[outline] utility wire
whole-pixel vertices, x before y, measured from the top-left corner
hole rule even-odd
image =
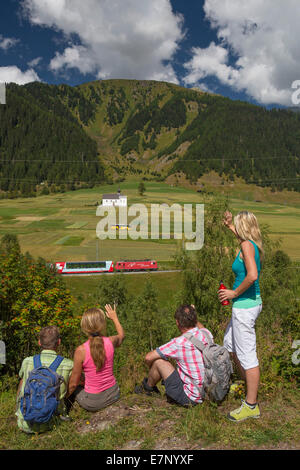
[[[94,181],[91,177],[91,179],[87,181],[77,180],[76,179],[70,180],[61,180],[56,180],[50,181],[45,179],[44,181],[38,182],[37,179],[31,179],[7,177],[0,177],[0,181],[4,181],[25,182],[29,182],[37,184],[40,184],[45,181],[49,184],[62,183],[92,183],[90,182],[99,183],[99,184],[104,182],[99,181]],[[269,183],[292,182],[296,182],[300,180],[300,176],[296,176],[298,177],[290,178],[270,179],[269,181],[268,179],[249,181],[250,182],[245,182],[245,184],[254,184]]]
[[[294,156],[288,155],[288,156],[258,157],[245,157],[233,158],[211,157],[207,157],[205,158],[199,157],[199,159],[185,159],[183,158],[179,161],[185,162],[189,161],[194,162],[215,160],[224,161],[229,161],[262,160],[260,161],[268,160],[285,159],[289,158],[294,159],[299,159],[299,156]],[[17,159],[7,160],[9,159],[1,160],[0,158],[0,163],[7,163],[12,164],[10,163],[25,162],[41,162],[64,163],[101,163],[101,160],[86,160],[82,161],[78,160],[59,160],[53,161],[53,159]]]
[[[199,157],[199,159],[187,159],[183,158],[179,160],[183,162],[190,161],[196,162],[201,161],[211,160],[230,161],[239,161],[252,160],[250,161],[256,160],[260,160],[262,161],[267,160],[284,159],[291,158],[295,159],[299,159],[299,157],[297,156],[285,156],[267,157],[261,156],[263,157],[249,157],[243,158],[245,157],[235,158],[231,158],[213,157],[205,158]]]

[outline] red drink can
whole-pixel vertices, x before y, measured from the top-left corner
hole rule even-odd
[[[219,290],[222,290],[227,289],[225,285],[224,286],[223,281],[220,282]],[[224,300],[221,304],[224,306],[226,306],[230,304],[229,300],[225,299],[227,300]]]

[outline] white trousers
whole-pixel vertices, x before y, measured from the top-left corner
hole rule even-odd
[[[248,309],[236,308],[232,307],[232,317],[227,327],[224,337],[224,347],[230,352],[236,353],[242,367],[246,370],[259,366],[259,364],[256,352],[256,342],[255,323],[262,309],[262,304]]]

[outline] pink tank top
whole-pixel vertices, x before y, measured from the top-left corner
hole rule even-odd
[[[105,352],[106,356],[105,362],[102,368],[97,372],[96,367],[92,358],[90,352],[89,340],[84,343],[85,351],[85,359],[83,363],[83,369],[85,376],[85,385],[84,390],[88,393],[96,394],[101,392],[115,385],[116,384],[116,380],[113,374],[114,348],[111,340],[107,337],[103,337],[104,345]]]

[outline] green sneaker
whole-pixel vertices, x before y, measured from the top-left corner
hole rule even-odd
[[[249,418],[260,418],[260,411],[257,403],[254,408],[252,408],[248,405],[246,403],[243,399],[242,401],[242,405],[238,408],[231,412],[227,415],[228,419],[235,422],[239,422]]]

